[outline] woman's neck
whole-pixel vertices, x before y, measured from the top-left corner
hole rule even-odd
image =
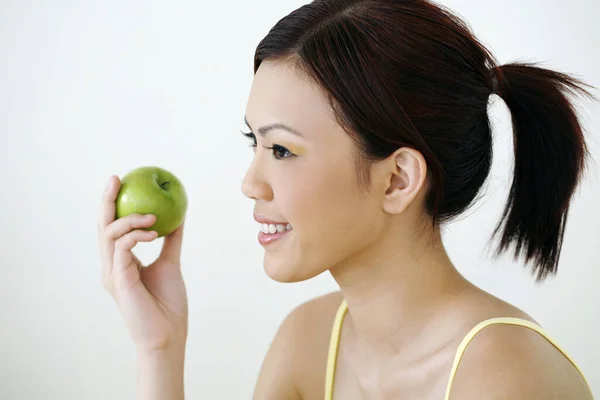
[[[346,320],[352,332],[351,340],[362,350],[377,358],[383,358],[400,353],[413,343],[417,337],[420,342],[428,335],[421,335],[438,319],[434,317],[452,304],[465,289],[473,287],[454,267],[443,246],[439,232],[435,232],[432,240],[426,241],[410,238],[380,241],[374,246],[331,270],[332,275],[339,285],[349,308]]]

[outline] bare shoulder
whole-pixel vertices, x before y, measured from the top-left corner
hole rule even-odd
[[[493,324],[487,326],[478,332],[468,345],[460,362],[452,387],[450,400],[470,399],[495,400],[510,398],[514,400],[563,399],[594,400],[585,381],[570,361],[547,339],[539,333],[526,327],[504,324]]]
[[[332,325],[337,310],[343,298],[340,292],[336,291],[317,297],[299,305],[288,314],[280,326],[264,359],[255,389],[254,398],[264,400],[276,399],[280,400],[313,398],[322,396],[326,367],[327,353]]]

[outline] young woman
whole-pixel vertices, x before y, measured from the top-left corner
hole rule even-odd
[[[492,157],[492,134],[486,108],[491,94],[501,96],[512,114],[516,160],[512,187],[499,228],[499,251],[511,248],[534,266],[537,280],[556,273],[569,203],[585,164],[586,148],[579,121],[566,95],[568,90],[585,94],[584,84],[567,75],[533,65],[497,63],[460,20],[441,7],[424,0],[318,0],[299,8],[278,22],[258,46],[254,61],[255,75],[245,114],[255,155],[243,182],[242,192],[255,202],[255,220],[261,224],[260,243],[265,247],[264,268],[269,277],[284,283],[305,280],[329,270],[341,290],[312,300],[293,310],[281,325],[266,356],[254,393],[254,399],[482,399],[592,399],[591,391],[576,363],[526,313],[475,287],[456,270],[442,244],[440,226],[472,205],[489,173]],[[138,387],[140,399],[184,399],[183,372],[188,319],[185,287],[179,267],[183,225],[166,239],[159,259],[144,269],[131,252],[136,243],[155,240],[156,234],[142,230],[154,224],[154,215],[136,215],[114,220],[114,202],[119,189],[119,178],[112,176],[104,196],[99,232],[103,259],[103,282],[119,306],[139,353]]]

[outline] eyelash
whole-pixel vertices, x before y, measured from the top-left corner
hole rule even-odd
[[[280,160],[292,157],[296,155],[286,148],[280,145],[275,144],[271,147],[263,146],[264,149],[272,150],[272,154],[275,159]],[[252,141],[250,147],[256,148],[257,144],[256,136],[251,132],[244,132],[240,132],[246,137]],[[277,155],[278,152],[282,152],[288,155]]]

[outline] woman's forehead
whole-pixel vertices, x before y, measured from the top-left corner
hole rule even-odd
[[[317,130],[328,130],[337,126],[329,102],[316,83],[302,73],[298,69],[283,63],[270,63],[266,62],[261,65],[256,74],[253,81],[247,105],[246,114],[249,123],[253,129],[257,129],[261,125],[276,123],[282,123],[293,127],[303,133],[313,132]]]

